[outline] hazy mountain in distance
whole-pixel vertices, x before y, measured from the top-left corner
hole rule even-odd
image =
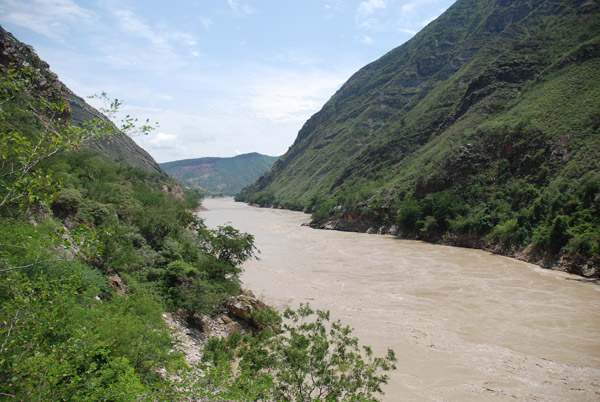
[[[162,168],[171,176],[193,187],[199,187],[213,194],[234,196],[244,187],[256,181],[258,177],[270,169],[278,158],[257,153],[249,153],[231,157],[208,157],[175,161],[161,164]]]

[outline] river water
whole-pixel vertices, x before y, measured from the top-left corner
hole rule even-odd
[[[243,285],[272,306],[282,309],[309,302],[313,307],[330,310],[333,318],[353,327],[362,344],[371,345],[377,355],[383,355],[388,347],[395,351],[399,361],[385,389],[384,401],[600,401],[600,287],[598,283],[482,251],[403,240],[388,236],[311,229],[301,224],[309,221],[309,215],[298,212],[253,207],[224,198],[204,200],[206,209],[200,215],[210,227],[228,224],[254,235],[260,259],[246,262],[242,277]]]

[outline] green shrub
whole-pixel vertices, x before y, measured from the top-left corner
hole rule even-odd
[[[413,199],[409,199],[399,204],[396,220],[396,224],[405,229],[410,230],[415,230],[418,222],[421,217],[421,210],[418,201]]]
[[[72,214],[76,213],[80,205],[83,200],[83,196],[79,190],[72,188],[66,188],[59,191],[55,197],[52,203],[52,208],[54,212],[58,215],[68,214]]]
[[[202,357],[208,365],[206,377],[197,384],[198,389],[224,399],[252,401],[266,400],[285,401],[378,401],[377,395],[383,393],[380,387],[388,381],[387,372],[395,369],[396,356],[390,349],[384,357],[374,357],[371,349],[367,346],[359,347],[358,339],[352,336],[352,329],[338,321],[330,322],[329,312],[314,311],[307,305],[301,305],[297,311],[285,311],[284,335],[272,336],[272,332],[267,330],[257,337],[250,336],[219,340],[210,340]],[[237,369],[233,369],[233,361],[237,362]]]
[[[549,247],[553,252],[558,253],[566,245],[572,235],[568,232],[569,226],[568,222],[569,218],[568,216],[558,215],[552,222],[551,230],[549,235],[548,242]]]
[[[21,271],[4,274],[0,283],[0,320],[7,325],[0,326],[0,339],[4,340],[0,353],[0,392],[17,400],[85,400],[94,401],[107,400],[134,401],[147,394],[163,380],[155,373],[158,368],[180,358],[169,353],[172,347],[167,329],[161,318],[161,310],[157,304],[145,298],[120,296],[104,302],[95,298],[102,291],[97,285],[99,277],[90,278],[90,269],[66,267],[49,267],[44,274],[24,275]]]
[[[510,219],[495,226],[489,236],[492,240],[508,248],[513,249],[518,248],[525,240],[527,236],[527,231],[519,225],[517,219]]]

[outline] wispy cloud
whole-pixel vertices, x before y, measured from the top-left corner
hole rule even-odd
[[[235,14],[244,16],[247,15],[251,14],[255,12],[256,11],[243,0],[227,0],[228,4],[231,9]]]
[[[326,0],[325,9],[330,10],[339,10],[342,8],[343,0]]]
[[[27,2],[20,0],[4,0],[0,2],[0,21],[16,25],[33,31],[56,40],[63,40],[67,32],[69,23],[76,21],[84,25],[92,23],[97,17],[92,12],[75,4],[73,0],[38,0]]]
[[[369,45],[373,43],[373,39],[369,36],[364,34],[360,40],[361,43]]]
[[[355,15],[355,20],[357,28],[362,31],[383,33],[381,32],[401,33],[413,35],[444,12],[445,8],[439,6],[441,0],[367,0],[359,3]],[[359,36],[360,43],[365,43],[365,39],[366,35]]]
[[[387,12],[383,11],[387,8],[386,0],[368,0],[360,3],[357,9],[355,18],[357,25],[360,29],[372,31],[379,30],[383,28]]]
[[[359,4],[358,9],[358,13],[361,15],[369,15],[373,14],[377,10],[385,9],[387,5],[385,0],[367,0],[369,1],[364,1]]]
[[[200,17],[198,20],[205,30],[210,30],[213,24],[213,20],[211,18],[205,17]]]
[[[160,29],[158,27],[153,28],[137,16],[133,11],[125,9],[112,9],[113,14],[117,19],[121,30],[125,33],[133,35],[139,38],[149,40],[154,46],[165,49],[171,47],[171,42],[179,43],[188,46],[195,46],[197,43],[194,37],[187,33],[166,30],[166,28]]]
[[[113,14],[117,19],[119,24],[120,30],[131,35],[148,40],[155,46],[161,48],[168,48],[168,40],[162,35],[158,34],[148,25],[142,21],[135,15],[133,11],[124,9],[113,9]]]
[[[348,78],[348,74],[329,72],[316,69],[306,70],[285,70],[263,67],[258,80],[247,87],[247,100],[242,108],[250,111],[257,117],[268,119],[274,122],[302,123],[318,110],[344,81]]]
[[[399,28],[398,31],[401,32],[411,35],[411,36],[416,34],[417,32],[418,34],[418,30],[405,28]]]

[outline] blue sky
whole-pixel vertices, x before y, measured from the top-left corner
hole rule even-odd
[[[454,0],[173,0],[165,1],[119,0],[0,0],[0,24],[22,41],[33,46],[38,54],[70,89],[84,97],[106,91],[110,97],[125,100],[122,112],[140,118],[159,122],[160,126],[148,136],[138,136],[133,138],[159,162],[207,156],[229,156],[251,152],[275,155],[283,154],[293,142],[304,122],[321,107],[354,72],[406,41],[450,6]]]

